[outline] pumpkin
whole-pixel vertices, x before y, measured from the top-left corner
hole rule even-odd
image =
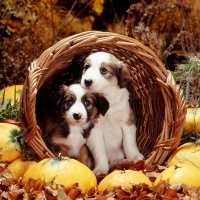
[[[21,93],[23,86],[24,85],[12,85],[14,86],[9,86],[1,90],[0,93],[3,97],[4,94],[4,99],[11,99],[11,105],[15,104],[14,103],[14,99],[18,100],[19,103]]]
[[[96,177],[90,169],[85,165],[78,161],[74,159],[71,159],[67,157],[63,157],[59,155],[57,158],[47,158],[42,160],[28,169],[25,173],[22,179],[22,185],[26,184],[30,178],[33,179],[37,181],[36,186],[37,187],[39,187],[43,181],[47,183],[48,184],[52,182],[53,179],[53,186],[51,187],[55,188],[57,183],[58,184],[62,185],[66,188],[71,186],[76,183],[78,183],[83,193],[86,193],[89,188],[95,188],[97,184],[97,180]]]
[[[199,134],[200,132],[200,107],[198,108],[187,108],[187,112],[186,117],[184,129],[187,132],[185,133],[190,133],[191,131],[196,130]]]
[[[152,186],[152,183],[146,175],[138,171],[130,170],[115,170],[103,178],[101,182],[99,183],[98,188],[99,192],[103,192],[104,190],[111,191],[115,188],[113,187],[121,186],[127,189],[131,189],[133,184],[134,185],[141,183],[144,183],[148,185],[148,186]]]
[[[154,185],[156,185],[158,184],[160,180],[169,180],[169,184],[182,183],[186,184],[188,187],[195,186],[196,188],[200,188],[200,169],[196,167],[193,165],[186,163],[180,163],[182,164],[177,164],[165,169],[156,179],[154,183]]]
[[[178,147],[172,154],[169,158],[167,163],[169,167],[179,163],[184,163],[186,162],[194,165],[200,168],[200,146],[197,145],[191,142],[188,142]]]
[[[2,156],[0,159],[2,161],[11,162],[18,158],[22,156],[23,147],[24,143],[24,134],[19,127],[13,124],[5,123],[0,123],[0,149],[4,149],[2,151]]]
[[[19,158],[15,160],[10,164],[9,164],[7,168],[9,169],[15,181],[16,181],[21,177],[23,177],[24,173],[32,166],[37,163],[34,161],[23,160],[22,158]]]

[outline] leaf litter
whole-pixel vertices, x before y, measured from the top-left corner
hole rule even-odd
[[[17,200],[30,200],[34,199],[45,200],[69,200],[73,199],[104,200],[113,200],[117,199],[126,200],[151,200],[155,199],[170,200],[179,200],[177,199],[186,200],[196,200],[200,199],[200,189],[196,189],[195,187],[188,188],[184,183],[176,184],[171,184],[167,181],[162,180],[155,186],[150,187],[146,184],[142,183],[137,185],[133,185],[131,189],[127,189],[121,186],[115,187],[111,192],[105,191],[100,193],[97,188],[89,189],[84,195],[81,190],[81,189],[77,183],[71,186],[72,187],[65,188],[61,185],[57,185],[56,189],[52,188],[52,184],[46,184],[44,181],[40,187],[36,186],[37,181],[30,178],[25,186],[21,185],[21,178],[16,182],[7,168],[8,164],[0,162],[0,199]],[[124,170],[128,169],[140,171],[148,176],[152,182],[156,179],[157,175],[162,172],[166,168],[163,166],[156,166],[150,165],[146,166],[144,161],[140,161],[135,164],[130,162],[126,162],[118,165],[115,169]],[[98,182],[102,180],[104,176],[99,176],[101,177],[97,177]]]

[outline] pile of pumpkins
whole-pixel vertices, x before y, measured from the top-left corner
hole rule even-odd
[[[38,162],[34,161],[28,161],[23,159],[24,134],[18,126],[6,123],[0,123],[0,146],[1,156],[0,161],[9,163],[8,168],[16,181],[18,181],[20,177],[22,177],[21,184],[24,185],[28,182],[30,178],[36,180],[36,187],[39,187],[44,181],[48,184],[52,183],[52,187],[56,188],[58,184],[63,185],[65,187],[69,187],[76,183],[78,183],[83,193],[86,193],[89,188],[94,188],[98,187],[98,192],[110,191],[117,186],[122,186],[127,189],[129,189],[135,184],[144,183],[151,187],[157,185],[160,180],[168,180],[170,184],[177,183],[184,183],[189,187],[194,186],[200,189],[200,146],[191,142],[186,143],[178,148],[170,157],[167,162],[168,167],[159,175],[153,183],[150,180],[144,173],[132,170],[115,170],[109,174],[97,185],[97,178],[90,169],[78,161],[67,157],[63,157],[60,155],[55,158],[47,158]],[[193,129],[195,124],[196,131],[200,132],[200,126],[198,122],[200,119],[200,108],[195,108],[196,115],[191,114],[195,109],[188,109],[186,120],[185,130],[189,132]],[[193,120],[188,121],[189,116]]]

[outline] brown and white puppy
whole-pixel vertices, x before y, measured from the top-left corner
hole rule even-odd
[[[100,113],[104,116],[109,107],[108,101],[101,95],[97,93],[92,93],[92,92],[81,87],[80,84],[73,84],[69,86],[61,85],[59,93],[59,97],[57,101],[57,107],[53,109],[49,112],[44,115],[39,125],[42,131],[42,136],[44,141],[49,149],[57,156],[60,151],[63,156],[68,156],[77,159],[87,165],[89,165],[85,157],[80,156],[80,151],[86,151],[85,148],[86,139],[89,135],[92,128],[93,128]]]
[[[129,91],[125,88],[130,77],[128,72],[127,67],[123,62],[118,60],[115,56],[105,52],[98,52],[90,55],[85,59],[84,68],[81,81],[81,85],[86,88],[92,91],[101,93],[109,102],[109,109],[104,116],[102,115],[98,118],[98,122],[92,130],[90,135],[87,139],[87,144],[93,156],[95,165],[93,171],[96,175],[103,174],[108,174],[109,169],[113,168],[116,164],[126,159],[130,160],[134,162],[138,161],[144,158],[142,154],[141,155],[139,151],[136,142],[136,133],[135,118],[129,104]]]

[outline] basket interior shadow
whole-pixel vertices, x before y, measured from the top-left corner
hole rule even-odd
[[[21,123],[23,130],[26,134],[25,141],[34,151],[40,159],[54,156],[42,139],[42,132],[37,123],[43,113],[52,106],[52,101],[56,95],[59,85],[63,83],[69,85],[81,79],[83,58],[93,52],[102,51],[108,52],[114,55],[120,60],[124,61],[127,65],[132,80],[127,87],[130,94],[130,105],[136,117],[137,135],[137,144],[140,151],[145,157],[146,163],[158,164],[162,164],[171,151],[178,147],[181,139],[185,119],[186,107],[183,94],[179,87],[175,82],[170,72],[163,65],[156,55],[148,48],[136,40],[128,37],[113,33],[107,32],[88,31],[65,38],[45,51],[38,59],[31,63],[29,70],[29,74],[25,81],[20,101]]]

